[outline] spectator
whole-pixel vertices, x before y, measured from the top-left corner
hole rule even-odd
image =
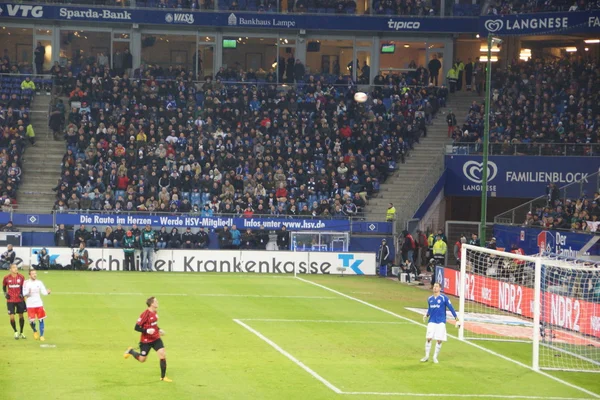
[[[445,265],[445,258],[447,251],[447,245],[440,235],[437,235],[433,247],[433,254],[434,258],[436,261],[436,265],[441,265],[441,266]]]
[[[388,203],[388,208],[386,212],[386,220],[387,222],[391,222],[395,221],[396,215],[396,210],[393,204],[394,203]]]
[[[181,247],[185,249],[192,249],[195,247],[196,243],[196,235],[192,232],[190,227],[187,227],[185,232],[181,235],[182,241],[182,245]]]
[[[430,81],[432,83],[436,86],[438,86],[438,78],[439,72],[442,67],[441,63],[438,59],[436,54],[434,52],[432,59],[429,61],[428,66]]]
[[[182,238],[180,234],[179,233],[177,228],[172,228],[172,229],[169,235],[169,240],[167,246],[169,248],[173,249],[177,249],[181,247],[182,242]]]
[[[462,245],[466,243],[467,241],[466,237],[463,235],[461,235],[460,239],[455,243],[453,251],[454,252],[454,256],[457,261],[457,266],[460,267],[461,257],[461,251]]]
[[[80,225],[79,229],[75,231],[73,245],[78,248],[80,243],[86,243],[89,238],[89,232],[86,230],[85,225]]]
[[[279,250],[289,250],[290,242],[290,236],[285,225],[283,225],[281,229],[277,234],[277,245]]]
[[[478,234],[474,233],[471,234],[471,239],[470,239],[468,244],[474,246],[481,246],[480,240],[478,236]]]
[[[232,249],[239,249],[241,245],[241,232],[238,230],[236,225],[234,224],[232,227],[231,231]]]
[[[378,275],[383,277],[388,275],[387,274],[388,265],[392,262],[390,249],[387,243],[387,239],[382,239],[382,241],[378,251],[377,259],[379,262],[379,271],[377,271]]]
[[[448,113],[446,117],[446,121],[448,125],[448,137],[451,138],[454,131],[454,129],[457,123],[456,117],[452,110],[448,110]]]
[[[68,233],[65,228],[64,224],[60,224],[54,235],[54,240],[55,246],[60,247],[70,247],[70,238]]]
[[[231,233],[228,226],[224,226],[222,230],[218,233],[219,248],[222,249],[230,249],[232,244],[232,238]]]
[[[34,58],[35,70],[35,74],[40,75],[44,73],[43,68],[44,61],[45,55],[45,48],[41,43],[39,40],[34,50]]]
[[[160,249],[164,249],[166,248],[169,241],[169,234],[167,231],[165,226],[162,226],[160,230],[158,231],[156,235],[157,241],[157,247]]]
[[[9,266],[14,263],[16,255],[15,250],[14,252],[12,243],[7,245],[7,249],[0,257],[0,269],[7,270],[11,267]]]
[[[18,232],[18,229],[15,228],[12,221],[8,221],[6,225],[0,229],[0,231],[5,232]]]
[[[416,248],[416,243],[412,235],[408,231],[404,230],[402,233],[404,237],[402,248],[402,260],[410,260],[411,263],[414,263],[414,252]]]
[[[269,244],[269,232],[265,229],[264,225],[261,225],[259,230],[257,231],[255,236],[256,238],[257,249],[261,250],[265,250],[267,247],[268,242]]]
[[[36,86],[34,82],[32,81],[31,80],[30,76],[26,76],[24,81],[22,81],[21,85],[21,89],[24,90],[29,90],[34,91],[36,88]]]
[[[210,238],[208,234],[204,229],[204,227],[200,227],[200,229],[198,233],[197,234],[197,247],[200,249],[205,249],[209,248],[210,242]]]
[[[93,226],[91,232],[90,232],[86,243],[88,248],[101,247],[102,243],[102,234],[98,231],[96,226]]]

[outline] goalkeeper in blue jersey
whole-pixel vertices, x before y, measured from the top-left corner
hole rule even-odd
[[[429,359],[432,339],[437,341],[433,358],[434,363],[438,364],[438,356],[442,346],[442,342],[447,341],[446,324],[446,309],[450,310],[453,316],[456,320],[456,327],[460,326],[457,314],[448,297],[441,293],[441,287],[439,283],[433,284],[433,295],[428,298],[428,309],[427,313],[423,318],[424,321],[429,320],[427,327],[426,338],[426,352],[425,357],[421,359],[421,362],[427,362]]]

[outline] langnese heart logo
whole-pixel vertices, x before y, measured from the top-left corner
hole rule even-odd
[[[466,178],[473,182],[477,184],[482,184],[482,179],[483,163],[471,160],[466,162],[463,166],[463,172]],[[488,161],[487,181],[490,182],[496,177],[498,170],[497,166],[493,161]]]
[[[495,19],[497,20],[489,20],[485,21],[484,26],[486,30],[493,33],[494,32],[500,31],[503,27],[503,21],[499,19]]]

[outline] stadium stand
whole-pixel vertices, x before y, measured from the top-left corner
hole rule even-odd
[[[62,178],[55,188],[57,195],[55,210],[84,210],[203,213],[218,213],[250,216],[259,214],[337,218],[360,216],[370,197],[377,194],[379,186],[397,166],[425,131],[425,113],[434,115],[445,101],[448,90],[431,86],[404,86],[406,76],[393,76],[391,85],[376,88],[372,95],[373,101],[362,106],[352,100],[357,87],[351,82],[337,86],[332,76],[309,76],[295,86],[275,85],[265,81],[233,82],[229,79],[249,76],[245,72],[220,70],[216,79],[197,82],[183,69],[164,70],[148,66],[134,78],[116,76],[114,71],[88,66],[79,71],[65,71],[57,67],[53,70],[56,89],[69,97],[70,111],[65,120],[67,151],[63,159]]]
[[[514,63],[506,70],[495,70],[492,85],[490,129],[490,154],[513,155],[551,155],[595,156],[600,155],[600,110],[598,106],[600,102],[598,91],[600,80],[595,72],[595,65],[579,57],[551,60],[546,58]],[[453,131],[454,145],[464,153],[476,154],[482,152],[483,119],[484,105],[474,102],[464,123]]]
[[[538,204],[533,211],[528,212],[522,226],[533,227],[539,227],[556,230],[568,230],[577,232],[592,233],[600,233],[600,193],[596,192],[589,199],[584,193],[581,197],[574,199],[570,199],[560,198],[558,192],[556,185],[550,184],[547,189],[547,203],[544,205]]]
[[[12,74],[0,74],[0,202],[3,212],[11,212],[17,205],[16,193],[21,181],[22,161],[27,142],[32,146],[35,142],[35,133],[31,119],[30,108],[37,92],[48,90],[51,80],[36,76],[18,74],[19,70],[16,65],[11,65],[7,59],[3,59],[1,71],[12,71]]]

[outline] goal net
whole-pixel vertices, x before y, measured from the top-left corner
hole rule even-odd
[[[495,345],[493,349],[505,349],[508,353],[531,354],[533,368],[600,372],[600,270],[590,263],[550,255],[528,256],[464,245],[461,252],[461,267],[458,289],[460,300],[460,318],[462,322],[458,336],[463,340],[483,340],[512,343]]]

